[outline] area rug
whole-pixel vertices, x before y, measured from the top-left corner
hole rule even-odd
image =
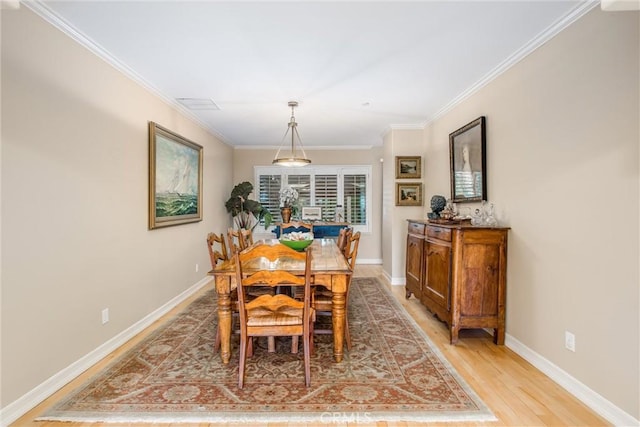
[[[334,363],[332,337],[328,335],[316,335],[311,369],[312,387],[305,387],[302,354],[290,353],[290,338],[277,338],[277,353],[268,353],[265,342],[259,342],[252,358],[248,359],[245,386],[241,391],[237,386],[238,362],[237,335],[232,344],[232,358],[228,365],[224,365],[213,348],[217,320],[215,290],[209,290],[153,333],[43,415],[39,420],[98,422],[132,422],[239,423],[276,422],[365,423],[379,421],[495,421],[493,414],[455,371],[383,284],[374,278],[353,278],[349,303],[349,322],[353,345],[341,363]]]

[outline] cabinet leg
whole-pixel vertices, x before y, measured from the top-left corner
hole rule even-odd
[[[454,326],[451,326],[450,331],[450,344],[453,345],[457,344],[459,336],[459,328]]]
[[[408,290],[406,290],[405,293],[405,298],[408,299],[411,297],[412,292]]]
[[[503,328],[496,328],[495,327],[494,332],[493,340],[496,345],[504,345],[505,337],[505,329]]]

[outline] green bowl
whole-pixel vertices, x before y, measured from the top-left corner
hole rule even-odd
[[[313,239],[305,240],[288,240],[280,239],[280,243],[281,243],[297,251],[302,251],[307,247],[313,242]]]

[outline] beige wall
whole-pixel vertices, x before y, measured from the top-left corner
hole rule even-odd
[[[450,194],[448,167],[448,134],[481,115],[487,116],[487,164],[489,201],[495,202],[499,219],[510,227],[508,258],[507,333],[634,417],[640,420],[639,289],[639,101],[640,51],[639,16],[637,12],[605,13],[596,8],[487,86],[425,129],[427,198],[434,194]],[[564,349],[565,329],[576,335],[576,353]]]
[[[424,149],[423,145],[424,131],[415,129],[393,129],[386,133],[383,143],[384,144],[385,200],[386,204],[384,225],[385,241],[390,243],[385,246],[383,267],[384,273],[392,284],[405,284],[405,266],[407,219],[419,219],[426,218],[426,214],[429,210],[430,198],[424,191],[424,171],[425,159],[423,155]],[[395,206],[396,198],[396,183],[423,182],[423,206]],[[422,155],[422,179],[395,179],[395,157],[400,156],[415,156]]]
[[[368,149],[356,150],[317,150],[305,149],[307,155],[312,161],[311,167],[315,165],[372,165],[372,178],[373,186],[372,225],[371,232],[362,234],[358,255],[358,261],[368,263],[379,263],[382,257],[381,250],[381,216],[382,166],[380,160],[382,156],[381,147]],[[255,185],[254,166],[267,166],[271,164],[277,150],[258,150],[236,149],[234,153],[233,172],[233,179],[234,185],[243,181],[249,181]],[[255,192],[251,198],[257,198]],[[303,129],[299,131],[303,136]],[[230,193],[231,187],[226,192]]]
[[[223,205],[231,181],[232,150],[181,114],[23,7],[19,10],[2,10],[2,195],[1,243],[2,247],[1,293],[2,401],[4,407],[206,277],[209,262],[204,240],[208,230],[225,229],[229,220]],[[148,178],[147,121],[154,121],[204,146],[204,218],[202,222],[148,231]],[[111,322],[101,325],[101,310],[109,307]]]

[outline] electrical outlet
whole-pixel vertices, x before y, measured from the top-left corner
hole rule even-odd
[[[102,310],[102,323],[103,325],[107,323],[109,320],[109,310],[110,309],[106,308]]]
[[[196,263],[195,266],[195,272],[198,272],[199,270],[199,264]]]
[[[569,331],[565,331],[565,348],[573,352],[575,352],[575,335]]]

